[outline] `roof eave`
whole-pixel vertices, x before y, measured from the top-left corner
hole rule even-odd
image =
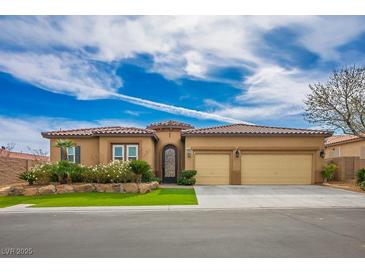
[[[349,140],[336,142],[334,143],[329,144],[325,144],[325,147],[331,147],[344,144],[352,143],[361,141],[365,141],[365,138],[359,138],[357,139]]]
[[[324,137],[324,138],[332,136],[332,133],[322,133],[324,134],[318,133],[307,133],[309,134],[301,133],[297,133],[299,134],[293,133],[265,133],[267,134],[261,133],[195,133],[182,133],[181,136],[184,137],[210,137],[208,136],[215,137],[242,137],[247,136],[252,137],[250,136],[256,137],[254,136],[261,137],[270,136],[279,137],[283,136],[298,137]]]
[[[45,132],[42,132],[41,134],[43,138],[51,139],[60,138],[86,138],[105,137],[152,137],[157,141],[159,140],[156,134],[103,134],[83,135],[77,135],[79,134],[71,135],[62,135],[58,134],[58,135],[49,134]]]

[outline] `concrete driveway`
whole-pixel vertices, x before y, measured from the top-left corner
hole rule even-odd
[[[365,208],[365,194],[327,187],[314,185],[231,185],[227,186],[194,186],[200,207],[205,208],[295,208]]]

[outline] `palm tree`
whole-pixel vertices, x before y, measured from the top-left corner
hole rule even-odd
[[[71,147],[74,147],[76,145],[73,141],[69,140],[57,139],[56,142],[55,147],[57,147],[61,149],[65,154],[63,155],[65,155],[65,159],[68,160],[68,153],[67,149]]]

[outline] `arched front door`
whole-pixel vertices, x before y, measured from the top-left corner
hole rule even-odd
[[[175,146],[173,145],[166,145],[163,150],[162,164],[163,174],[163,183],[176,183],[177,175],[177,150]]]

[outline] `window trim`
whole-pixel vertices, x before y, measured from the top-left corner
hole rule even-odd
[[[135,157],[136,159],[134,160],[138,160],[139,149],[139,145],[137,144],[129,144],[127,145],[126,146],[126,158],[129,162],[129,148],[131,147],[135,147],[136,149],[136,154],[135,156],[131,156],[131,157]]]
[[[125,145],[123,144],[113,144],[112,147],[112,161],[121,160],[121,161],[125,161]],[[115,156],[115,148],[119,148],[117,147],[122,148],[122,155],[120,156]],[[115,159],[115,157],[122,157],[122,159]]]
[[[72,163],[76,163],[76,147],[75,146],[66,148],[67,150],[67,161],[71,162]],[[71,161],[69,160],[69,156],[73,156],[73,161]],[[69,153],[69,149],[72,149],[72,153]]]

